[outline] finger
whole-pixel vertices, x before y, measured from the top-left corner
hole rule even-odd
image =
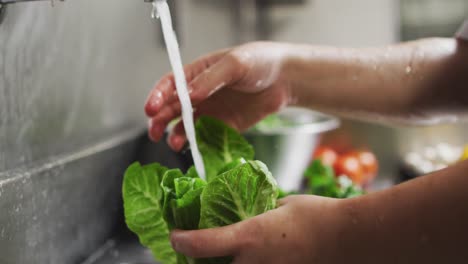
[[[163,136],[165,132],[165,129],[167,125],[167,123],[158,121],[157,119],[149,119],[148,122],[148,135],[151,141],[156,142],[160,141]]]
[[[174,75],[175,74],[171,73],[167,74],[159,80],[149,95],[147,101],[145,105],[145,111],[148,117],[152,117],[156,115],[166,104],[174,102],[177,98],[175,79]],[[184,66],[184,71],[186,76],[187,82],[191,81],[196,75],[200,71],[192,64]]]
[[[293,200],[294,200],[294,197],[292,196],[288,196],[286,197],[281,199],[277,201],[277,207],[285,206],[285,205],[289,203]]]
[[[234,256],[241,246],[242,239],[238,236],[239,231],[242,227],[242,223],[232,225],[218,228],[189,231],[173,231],[171,234],[171,242],[174,249],[178,252],[193,258],[203,258],[227,256]]]
[[[153,89],[150,93],[147,99],[145,106],[145,111],[147,116],[151,117],[155,116],[162,107],[164,105],[164,101],[171,97],[174,90],[175,86],[174,78],[172,74],[168,74],[159,80]]]
[[[154,117],[150,119],[149,124],[148,133],[149,131],[149,136],[152,141],[156,142],[160,140],[164,134],[167,126],[171,121],[179,116],[180,116],[180,105],[181,104],[177,103],[170,107],[166,107],[162,109],[160,113]]]
[[[203,73],[204,72],[209,73],[210,71],[210,67],[215,64],[221,59],[225,56],[229,49],[225,49],[199,58],[192,64],[190,68],[193,69],[197,69],[194,71],[192,71],[192,75],[189,79],[187,76],[187,83],[190,84],[198,75]],[[167,103],[172,103],[176,100],[178,100],[177,91],[178,90],[174,90],[173,95],[170,100],[167,101]],[[188,85],[189,94],[192,94],[194,88],[189,85]]]
[[[171,148],[172,149],[177,152],[181,151],[184,146],[186,143],[187,139],[185,133],[184,127],[182,121],[179,121],[171,131],[167,139],[168,144]]]
[[[238,59],[233,55],[228,54],[223,57],[217,62],[198,75],[193,81],[189,83],[190,90],[192,90],[191,97],[193,104],[196,105],[227,85],[231,85],[243,78],[247,71],[246,66]]]
[[[177,95],[175,81],[173,73],[165,75],[155,86],[155,88],[151,91],[149,96],[145,105],[145,111],[148,116],[151,117],[155,116],[162,107],[166,104],[172,103],[178,99]],[[184,66],[184,71],[187,83],[190,83],[195,77],[220,59],[228,50],[222,50],[217,52],[212,53],[198,59],[193,63]]]

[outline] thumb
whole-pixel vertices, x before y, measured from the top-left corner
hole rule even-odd
[[[239,250],[243,241],[239,236],[241,228],[243,227],[242,223],[238,223],[233,225],[217,228],[199,230],[187,231],[176,230],[171,233],[171,242],[174,250],[187,256],[195,258],[204,258],[228,256],[234,256]]]

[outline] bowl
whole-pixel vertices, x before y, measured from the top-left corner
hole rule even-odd
[[[312,154],[319,143],[321,136],[325,132],[333,130],[340,126],[340,122],[337,118],[314,111],[300,108],[286,108],[272,117],[269,117],[244,134],[247,140],[253,145],[256,155],[256,159],[265,163],[268,167],[277,181],[281,189],[285,191],[299,191],[301,186],[304,172],[310,163]]]

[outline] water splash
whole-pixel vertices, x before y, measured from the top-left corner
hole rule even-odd
[[[405,69],[406,74],[411,74],[412,72],[412,67],[411,66],[407,66]]]
[[[182,107],[182,118],[187,137],[191,148],[192,155],[195,165],[196,170],[201,178],[205,179],[205,170],[202,158],[197,145],[195,133],[194,123],[193,110],[187,86],[186,78],[183,67],[179,46],[172,24],[172,21],[169,7],[166,0],[157,0],[153,2],[152,18],[160,18],[162,25],[163,33],[166,44],[167,50],[175,79],[177,93]]]

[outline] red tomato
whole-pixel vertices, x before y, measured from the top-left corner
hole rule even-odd
[[[319,146],[315,151],[313,157],[315,159],[320,159],[323,163],[324,165],[333,166],[334,166],[338,158],[338,155],[336,151],[329,147],[323,146]]]
[[[372,152],[368,151],[358,151],[355,155],[359,160],[362,166],[364,174],[366,179],[365,182],[367,183],[371,181],[376,177],[378,170],[378,162],[376,157]]]
[[[365,183],[365,179],[364,174],[363,167],[360,162],[360,161],[356,155],[350,154],[345,154],[347,155],[340,156],[337,161],[334,167],[335,171],[335,174],[338,176],[345,175],[349,177],[353,182],[359,185],[361,185]]]

